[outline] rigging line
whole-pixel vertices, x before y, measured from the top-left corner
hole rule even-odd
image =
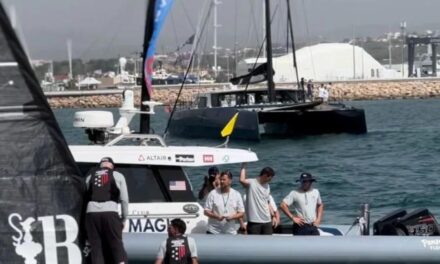
[[[312,66],[314,80],[316,77],[315,67],[314,63],[312,51],[310,46],[311,44],[310,37],[310,33],[308,21],[307,9],[306,7],[305,0],[302,0],[302,4],[304,16],[305,21],[306,33],[307,45],[309,46],[308,48],[310,55],[311,62]]]
[[[172,26],[174,35],[175,41],[177,48],[176,46],[176,50],[179,50],[179,47],[180,45],[176,29],[174,18],[173,12],[169,12],[172,14],[170,14]]]
[[[256,14],[255,9],[254,3],[255,2],[251,1],[252,5],[251,3],[251,11],[252,9],[251,15],[253,26],[255,33],[257,44],[258,47],[260,42],[259,40],[258,27],[257,29],[255,14]]]
[[[78,58],[82,58],[86,56],[85,55],[89,53],[92,47],[96,47],[97,45],[95,44],[101,40],[102,40],[102,34],[98,34],[95,39],[91,42],[90,43],[78,57]],[[117,19],[122,15],[118,12],[108,20],[107,23],[105,23],[101,31],[99,32],[104,32],[108,31],[106,30],[109,26],[110,24],[111,26],[115,23],[118,22],[121,22]],[[118,9],[116,10],[120,10],[123,9],[124,6],[126,6],[126,2],[121,2],[121,3]],[[136,10],[133,8],[128,8],[131,10]],[[116,37],[113,35],[112,39],[114,39]],[[117,31],[112,31],[116,34]],[[132,17],[134,16],[129,16]]]
[[[237,7],[237,1],[239,0],[235,0],[234,3],[234,44],[233,42],[234,48],[234,68],[233,77],[236,77],[237,73]]]
[[[258,54],[254,63],[251,71],[250,72],[254,71],[257,65],[259,57],[260,57],[263,49],[265,45],[264,45],[267,39],[267,36],[265,35],[263,40],[260,46],[260,48]],[[270,20],[270,25],[272,25],[273,20],[278,9],[279,5],[277,5],[274,10]],[[249,85],[250,82],[249,81],[246,85],[244,92],[245,96],[246,95]],[[270,69],[268,70],[272,70],[274,69]],[[251,76],[250,81],[252,78]]]
[[[200,29],[201,25],[203,25],[207,23],[207,21],[209,18],[207,15],[206,20],[203,20],[205,11],[209,6],[206,4],[210,2],[205,2],[201,11],[199,15],[199,20],[197,24],[197,28],[195,33],[194,35],[194,39],[197,39],[202,37],[202,35],[200,35]],[[192,51],[194,48],[195,56],[197,55],[197,70],[199,73],[200,67],[200,57],[198,56],[199,48],[194,46],[198,43],[193,40],[192,47]],[[191,67],[191,72],[194,73],[194,63]]]
[[[287,6],[288,26],[288,27],[290,30],[290,37],[292,49],[293,59],[293,63],[296,76],[297,86],[299,90],[300,87],[300,83],[298,70],[296,54],[295,42],[294,37],[293,24],[292,20],[290,4],[290,0],[286,0]],[[289,39],[288,38],[287,43],[289,42]],[[305,96],[304,98],[304,103],[305,101]]]
[[[186,18],[188,21],[193,31],[196,31],[196,28],[193,23],[189,15],[185,5],[184,3],[186,2],[182,0],[183,1],[179,1],[182,3],[182,8],[185,14]]]
[[[199,37],[195,40],[196,44],[193,48],[189,62],[181,85],[176,99],[173,107],[169,117],[167,123],[164,133],[164,138],[166,138],[167,133],[173,117],[176,110],[177,104],[181,95],[184,86],[190,69],[194,58],[195,51],[200,41],[200,35],[202,35],[206,26],[209,23],[204,23],[200,32],[200,33]],[[213,8],[214,2],[211,2],[208,12],[207,17],[208,19],[210,15]]]

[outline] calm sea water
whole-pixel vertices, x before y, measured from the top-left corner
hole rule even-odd
[[[258,154],[260,161],[249,165],[251,175],[256,175],[263,166],[272,166],[277,174],[271,185],[273,196],[279,202],[297,185],[295,181],[301,172],[307,171],[319,178],[316,187],[320,190],[325,206],[324,222],[330,224],[350,224],[357,215],[361,203],[369,203],[372,209],[372,221],[397,208],[412,208],[427,207],[440,217],[440,100],[398,100],[396,101],[371,101],[349,102],[350,105],[365,108],[369,133],[365,135],[350,135],[346,134],[314,136],[293,139],[275,140],[265,140],[259,143],[253,142],[231,142],[230,147],[250,148]],[[69,144],[87,144],[85,133],[80,129],[73,128],[72,120],[75,109],[63,109],[54,111]],[[174,138],[167,138],[168,145],[218,145],[221,141],[211,140],[186,140]],[[207,168],[186,169],[196,192],[200,187]],[[157,133],[163,133],[166,121],[166,114],[160,109],[157,115],[153,117],[152,126]],[[228,169],[233,171],[235,186],[238,190],[244,191],[238,184],[239,164],[219,168],[223,170]]]

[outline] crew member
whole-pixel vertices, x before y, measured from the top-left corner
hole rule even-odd
[[[307,97],[311,100],[313,99],[313,95],[314,85],[312,80],[309,80],[307,84]]]
[[[280,223],[280,215],[276,204],[274,199],[271,194],[269,197],[269,203],[272,220],[272,224],[273,228],[277,228]],[[244,220],[244,217],[243,217],[239,219],[240,226],[238,232],[240,234],[247,234],[247,227]],[[243,197],[243,199],[246,203],[246,193]]]
[[[256,234],[271,235],[273,231],[272,225],[274,216],[271,215],[271,211],[269,203],[270,201],[270,188],[269,183],[275,175],[275,173],[273,169],[269,167],[263,168],[260,173],[259,177],[252,179],[246,179],[246,164],[243,163],[240,174],[240,182],[246,190],[246,200],[245,209],[248,223],[247,226],[247,234]]]
[[[173,219],[170,223],[168,230],[168,237],[161,245],[156,259],[155,264],[198,264],[198,257],[196,245],[194,239],[190,237],[184,236],[186,230],[186,226],[185,222],[180,219]]]
[[[114,162],[109,156],[101,159],[99,167],[86,177],[86,184],[88,191],[88,202],[86,212],[86,229],[88,240],[91,246],[91,260],[93,264],[115,263],[120,264],[127,263],[127,259],[122,240],[122,233],[128,213],[128,205],[129,201],[126,182],[124,176],[120,173],[114,170]],[[118,203],[121,203],[121,219],[119,216]]]
[[[294,235],[318,235],[320,234],[318,229],[322,219],[324,206],[321,199],[318,189],[313,188],[311,184],[317,180],[310,174],[308,173],[302,173],[297,181],[301,183],[298,189],[292,191],[285,197],[281,203],[280,208],[293,222],[293,227],[292,231]],[[293,210],[288,210],[291,206]]]
[[[244,216],[244,209],[243,200],[239,192],[231,188],[232,180],[232,175],[230,171],[221,172],[220,181],[220,187],[211,191],[208,196],[205,205],[205,215],[209,217],[208,224],[208,234],[237,234],[236,221]]]
[[[204,202],[207,196],[211,191],[220,186],[220,173],[218,168],[216,167],[210,167],[208,171],[208,176],[205,176],[204,180],[204,184],[199,192],[198,197],[202,202]]]

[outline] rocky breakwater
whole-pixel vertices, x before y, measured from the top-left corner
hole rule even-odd
[[[429,78],[425,79],[380,80],[362,81],[356,81],[334,82],[331,87],[330,96],[330,101],[367,100],[392,99],[427,98],[440,97],[440,79],[436,78]],[[121,106],[122,100],[122,90],[112,90],[107,93],[96,90],[92,93],[84,93],[78,92],[73,95],[69,92],[59,92],[55,95],[48,93],[47,95],[50,105],[54,108],[116,108]],[[179,101],[186,103],[191,102],[198,94],[216,90],[223,90],[227,86],[224,84],[215,84],[217,85],[195,86],[189,86],[184,88]],[[165,87],[157,87],[154,91],[153,100],[167,104],[174,104],[180,87],[178,86],[171,86]],[[135,92],[135,105],[140,106],[140,91],[138,88]],[[278,84],[277,87],[292,87],[292,84]],[[320,83],[315,83],[315,93],[317,94]]]
[[[390,99],[430,98],[435,97],[440,97],[440,79],[407,79],[409,80],[365,81],[360,81],[338,82],[333,84],[330,93],[330,100],[340,101],[347,100],[367,100]]]
[[[113,93],[99,94],[99,90],[96,90],[92,93],[86,93],[82,94],[78,92],[74,94],[67,92],[57,92],[56,95],[48,93],[46,95],[52,108],[116,108],[121,106],[122,102],[122,90],[118,91],[111,91]],[[161,87],[154,90],[153,96],[152,100],[168,105],[174,104],[179,91],[179,87],[173,86],[168,87]],[[207,87],[185,87],[182,91],[179,102],[188,103],[193,101],[193,99],[197,94],[215,90],[223,89],[223,85],[211,85]],[[135,106],[140,106],[140,89],[135,89]]]

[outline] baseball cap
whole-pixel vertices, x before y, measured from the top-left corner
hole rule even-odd
[[[101,159],[100,163],[107,162],[112,163],[114,166],[114,162],[112,158],[110,157],[105,157]]]

